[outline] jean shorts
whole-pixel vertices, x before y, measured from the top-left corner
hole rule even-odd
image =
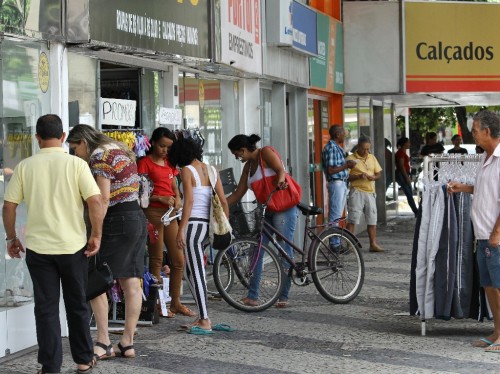
[[[478,240],[477,255],[477,260],[480,278],[480,285],[483,287],[489,287],[500,288],[500,246],[492,246],[489,244],[489,240]]]

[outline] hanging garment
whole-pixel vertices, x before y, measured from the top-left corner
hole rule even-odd
[[[435,305],[435,318],[447,320],[451,318],[451,306],[453,295],[454,283],[456,275],[457,227],[456,212],[455,210],[453,196],[448,195],[444,202],[444,209],[443,222],[444,222],[439,240],[439,246],[436,254],[435,261],[434,287]]]
[[[417,256],[416,279],[416,291],[419,313],[422,319],[434,318],[434,304],[435,300],[434,289],[435,257],[439,247],[439,241],[443,224],[444,206],[444,194],[441,186],[430,185],[428,193],[423,196],[422,220],[419,233],[419,243]]]

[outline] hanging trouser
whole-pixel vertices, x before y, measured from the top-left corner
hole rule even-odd
[[[418,244],[419,233],[421,225],[422,215],[422,208],[420,203],[416,220],[414,232],[414,236],[412,248],[411,265],[410,279],[409,300],[409,311],[410,315],[416,315],[418,311],[418,305],[416,293],[416,268],[417,264]]]
[[[453,292],[456,275],[456,260],[457,238],[458,234],[456,214],[454,200],[452,195],[448,195],[444,201],[445,203],[443,221],[443,226],[440,237],[438,250],[436,254],[435,261],[436,266],[434,280],[435,304],[435,317],[447,320],[451,318],[451,308],[453,296]]]
[[[424,304],[426,318],[430,318],[434,317],[435,298],[434,289],[435,263],[435,259],[439,246],[439,239],[441,235],[441,231],[443,226],[444,206],[444,193],[442,187],[434,188],[434,193],[431,194],[431,215],[429,227],[429,232],[427,240],[427,263],[426,286]]]
[[[441,187],[429,186],[428,194],[424,194],[422,204],[422,222],[419,234],[419,245],[417,257],[416,280],[416,292],[420,315],[422,319],[430,318],[434,318],[434,286],[435,256],[439,246],[439,239],[441,232],[443,222],[444,206],[444,194]]]
[[[466,318],[470,315],[470,311],[473,294],[473,277],[475,262],[473,250],[474,246],[473,242],[474,238],[470,214],[471,210],[471,195],[467,193],[454,193],[455,209],[457,213],[458,240],[457,251],[457,273],[455,285],[455,301],[452,306],[452,317],[457,318]]]
[[[415,289],[418,311],[422,319],[425,319],[424,301],[425,299],[425,290],[427,267],[427,252],[426,248],[431,214],[431,190],[426,186],[422,195],[422,200],[420,205],[421,209],[421,220],[419,230],[418,237],[415,273]]]

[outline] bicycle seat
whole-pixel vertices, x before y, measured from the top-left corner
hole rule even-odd
[[[301,211],[303,215],[309,215],[313,216],[318,215],[323,213],[323,209],[320,208],[316,206],[312,206],[306,205],[302,203],[297,204],[297,208]]]

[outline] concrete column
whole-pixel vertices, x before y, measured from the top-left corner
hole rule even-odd
[[[375,184],[375,188],[377,196],[376,202],[377,206],[378,222],[384,222],[387,220],[385,200],[385,172],[387,172],[385,164],[385,153],[384,130],[384,110],[383,106],[373,106],[373,127],[372,152],[377,159],[382,168],[382,176]]]
[[[47,49],[42,48],[41,52],[45,52],[49,58],[50,91],[50,95],[44,94],[42,98],[43,101],[42,108],[47,108],[46,104],[49,104],[45,101],[50,99],[50,113],[58,115],[62,120],[63,124],[63,130],[68,134],[68,71],[67,52],[63,45],[56,42],[50,42]],[[48,113],[40,113],[44,115]]]
[[[178,108],[179,104],[179,87],[178,83],[179,79],[179,75],[178,66],[168,66],[168,70],[160,72],[159,91],[159,102],[161,106],[168,108]]]
[[[222,107],[221,118],[222,125],[221,140],[223,149],[222,152],[222,164],[224,168],[233,167],[235,176],[241,175],[242,166],[241,162],[235,160],[233,156],[227,148],[227,144],[231,138],[238,134],[243,133],[240,127],[242,127],[238,118],[239,112],[239,99],[239,81],[228,81],[220,81],[221,103]]]
[[[287,155],[288,146],[287,143],[288,134],[287,123],[286,90],[285,84],[281,83],[274,83],[272,87],[271,98],[271,120],[272,124],[271,135],[272,146],[282,155]]]

